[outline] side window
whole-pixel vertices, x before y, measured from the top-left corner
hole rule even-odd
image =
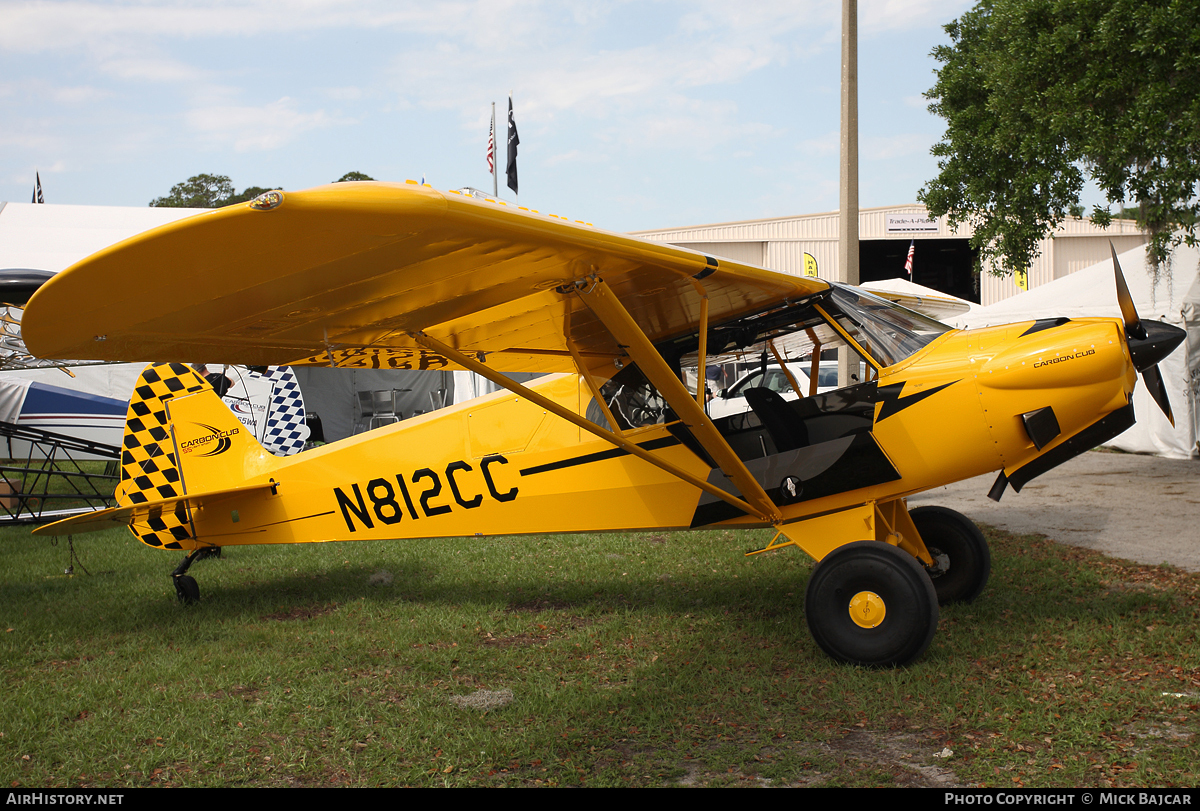
[[[791,387],[788,381],[785,373],[781,370],[776,369],[769,372],[766,387],[772,391],[779,393],[791,392]]]
[[[734,387],[731,392],[731,396],[738,397],[744,397],[746,389],[757,387],[761,385],[762,377],[761,372],[754,372],[740,384]]]
[[[624,429],[637,428],[665,422],[666,402],[635,365],[628,365],[601,387],[601,394],[605,399],[611,412]]]

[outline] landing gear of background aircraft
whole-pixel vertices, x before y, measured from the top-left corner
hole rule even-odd
[[[847,544],[833,551],[818,563],[809,580],[805,602],[807,621],[814,640],[831,657],[841,662],[872,667],[889,667],[905,665],[920,657],[929,645],[936,630],[939,615],[937,596],[930,579],[919,562],[906,552],[883,542],[864,541]]]
[[[924,506],[910,510],[910,516],[936,565],[925,568],[932,580],[940,605],[973,601],[984,589],[990,574],[990,552],[985,538],[976,525],[964,515],[948,508],[933,506]]]

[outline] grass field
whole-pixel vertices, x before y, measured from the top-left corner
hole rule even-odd
[[[67,577],[69,550],[14,527],[0,532],[0,657],[4,695],[0,705],[0,781],[11,786],[673,786],[1194,786],[1200,783],[1200,761],[1193,752],[1200,701],[1200,576],[1165,567],[1135,566],[1034,538],[987,531],[993,550],[993,581],[977,603],[943,609],[938,634],[924,659],[904,670],[872,671],[833,665],[809,638],[802,607],[810,563],[795,550],[747,558],[741,553],[765,544],[767,534],[722,532],[568,536],[241,548],[192,566],[203,596],[199,606],[179,606],[168,574],[181,555],[150,550],[118,531],[74,539],[80,565]]]

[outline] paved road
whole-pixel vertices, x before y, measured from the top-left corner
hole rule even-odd
[[[909,505],[936,504],[956,509],[978,522],[1021,533],[1040,533],[1059,542],[1094,549],[1119,558],[1147,564],[1167,563],[1192,571],[1200,571],[1200,460],[1172,460],[1149,456],[1091,451],[1031,481],[1018,494],[1009,487],[1000,503],[992,502],[986,495],[995,479],[995,473],[932,490],[910,498]]]

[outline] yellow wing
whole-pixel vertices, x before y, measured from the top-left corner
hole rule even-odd
[[[696,331],[703,294],[709,298],[709,325],[758,312],[782,301],[826,290],[826,282],[779,274],[663,244],[652,243],[518,207],[412,184],[342,183],[299,192],[272,192],[252,202],[211,211],[149,231],[98,253],[60,273],[38,291],[26,309],[22,328],[28,348],[37,356],[129,361],[192,360],[263,365],[313,364],[383,368],[461,368],[413,340],[418,331],[505,372],[575,371],[567,337],[589,366],[624,354],[597,318],[564,288],[604,279],[652,343]]]

